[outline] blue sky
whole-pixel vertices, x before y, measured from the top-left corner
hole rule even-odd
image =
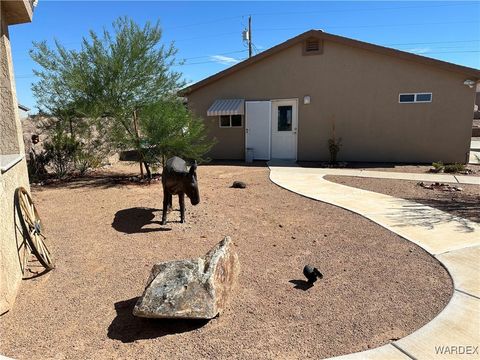
[[[82,37],[87,35],[90,29],[99,32],[105,27],[110,28],[112,22],[119,16],[129,16],[139,23],[159,20],[164,31],[162,42],[168,43],[174,41],[179,51],[178,58],[185,59],[185,64],[175,69],[182,72],[186,81],[195,82],[224,69],[245,58],[248,54],[241,35],[248,21],[248,15],[252,15],[252,38],[256,51],[262,51],[310,29],[321,29],[328,32],[360,40],[391,47],[471,67],[480,68],[480,2],[419,2],[415,1],[399,2],[361,2],[357,1],[319,2],[247,2],[227,1],[223,2],[105,1],[64,1],[40,0],[35,11],[33,23],[9,27],[19,102],[34,109],[35,103],[30,88],[35,79],[31,70],[36,66],[27,53],[34,41],[57,39],[68,48],[78,48]]]

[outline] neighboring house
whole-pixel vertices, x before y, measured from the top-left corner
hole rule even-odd
[[[210,135],[218,141],[209,154],[213,159],[244,159],[248,148],[253,150],[255,159],[287,159],[305,161],[324,161],[329,159],[328,139],[332,137],[332,128],[334,123],[336,136],[343,140],[338,159],[349,161],[430,163],[434,161],[464,162],[468,159],[475,88],[470,87],[480,79],[479,70],[453,64],[318,31],[311,30],[184,89],[180,94],[187,97],[189,106],[196,114],[204,118]]]
[[[21,186],[29,190],[29,185],[27,169],[24,153],[22,129],[17,107],[11,50],[8,31],[8,26],[23,23],[27,23],[32,20],[33,8],[32,3],[26,0],[8,1],[0,0],[0,128],[0,275],[0,314],[9,310],[12,306],[22,278],[21,255],[17,249],[22,245],[23,238],[14,207],[14,194],[16,189]]]
[[[29,114],[28,113],[30,110],[31,109],[23,105],[19,104],[18,105],[19,117],[21,121],[22,121],[27,118],[28,118]]]
[[[480,119],[480,84],[477,83],[476,90],[475,102],[474,113],[474,119]]]
[[[476,90],[475,102],[472,129],[472,137],[480,137],[480,83],[477,83]]]

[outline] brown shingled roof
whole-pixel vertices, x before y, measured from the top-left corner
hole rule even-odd
[[[464,74],[474,78],[471,80],[480,80],[480,70],[422,56],[390,48],[356,40],[340,36],[327,33],[320,30],[310,30],[301,34],[271,48],[261,53],[243,61],[233,66],[215,74],[190,86],[183,89],[179,92],[183,97],[197,90],[222,78],[264,59],[307,39],[313,37],[342,44],[353,47],[375,52],[386,55],[394,56],[406,60],[437,67],[445,70]]]

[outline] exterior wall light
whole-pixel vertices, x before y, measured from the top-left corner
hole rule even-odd
[[[473,88],[474,84],[475,86],[475,81],[471,80],[465,80],[463,84],[469,87],[469,88]]]
[[[305,101],[303,101],[305,105],[306,105],[310,104],[311,100],[310,96],[307,95],[306,97],[305,95],[303,100]]]

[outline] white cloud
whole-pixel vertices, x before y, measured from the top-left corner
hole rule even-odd
[[[231,57],[220,55],[214,55],[210,56],[210,58],[211,60],[221,64],[227,65],[231,65],[236,64],[241,61],[239,60]]]
[[[429,53],[427,52],[431,51],[431,48],[426,47],[422,47],[420,48],[416,48],[406,49],[405,51],[418,54]]]

